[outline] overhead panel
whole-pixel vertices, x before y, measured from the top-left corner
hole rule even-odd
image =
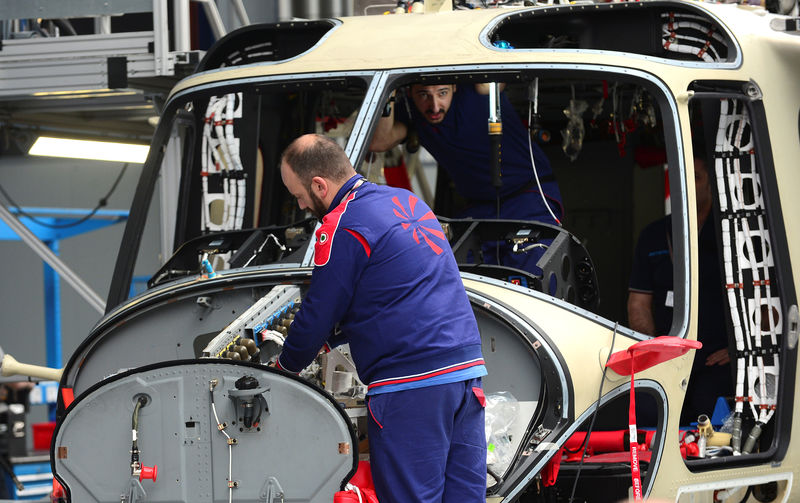
[[[148,0],[114,1],[73,1],[56,2],[11,0],[0,4],[0,18],[5,20],[46,18],[104,17],[135,13],[152,13],[153,29],[148,31],[40,37],[28,32],[29,37],[4,40],[0,46],[0,99],[12,100],[20,98],[77,94],[82,95],[100,90],[142,87],[134,82],[129,85],[129,79],[133,81],[158,77],[174,77],[176,65],[197,62],[196,54],[189,52],[169,52],[167,3]],[[174,83],[172,78],[167,88]]]
[[[22,19],[47,17],[52,19],[59,18],[68,18],[110,15],[117,15],[138,12],[147,12],[152,10],[153,4],[152,0],[62,0],[55,2],[51,0],[3,0],[0,4],[0,19]]]
[[[245,27],[219,40],[207,53],[198,66],[198,71],[204,71],[218,68],[262,62],[284,61],[297,56],[311,49],[329,34],[341,22],[327,19],[314,21],[298,21],[260,24]]]
[[[655,1],[604,4],[564,5],[514,12],[500,18],[487,28],[483,42],[499,50],[589,50],[635,54],[681,64],[689,63],[703,65],[739,64],[740,51],[730,32],[712,15],[691,5],[677,6],[673,3]]]
[[[118,87],[127,87],[127,77],[153,77],[158,75],[151,46],[154,36],[153,31],[139,32],[14,40],[5,40],[0,55],[0,96],[8,97],[21,96],[41,96],[71,93],[85,94],[86,91],[101,90]]]

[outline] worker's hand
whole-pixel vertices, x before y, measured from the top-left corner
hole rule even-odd
[[[705,364],[706,366],[723,365],[730,363],[730,357],[727,349],[723,348],[712,353],[706,360]]]

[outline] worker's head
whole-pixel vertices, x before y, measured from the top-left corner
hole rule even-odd
[[[456,86],[453,84],[443,84],[431,85],[413,84],[410,89],[411,97],[417,109],[430,124],[437,124],[442,122],[451,105]]]
[[[329,138],[314,134],[307,134],[296,139],[286,148],[281,157],[280,167],[282,180],[287,189],[296,199],[301,210],[308,210],[320,219],[325,215],[337,192],[342,186],[355,172],[346,154],[336,142]]]

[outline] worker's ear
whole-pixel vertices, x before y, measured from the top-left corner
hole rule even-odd
[[[311,181],[311,186],[310,188],[313,194],[314,194],[320,199],[324,200],[328,193],[329,187],[328,181],[324,178],[319,176],[314,176]]]

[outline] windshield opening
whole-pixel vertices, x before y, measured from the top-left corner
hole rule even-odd
[[[188,95],[179,102],[171,124],[171,133],[162,157],[158,187],[162,197],[152,197],[145,232],[160,233],[162,245],[159,254],[148,253],[146,258],[140,254],[135,270],[149,267],[150,275],[136,276],[135,281],[146,281],[149,287],[180,277],[234,268],[279,262],[300,264],[311,238],[315,224],[284,187],[280,177],[279,162],[282,151],[297,136],[313,132],[333,137],[343,148],[347,144],[366,92],[367,82],[362,78],[344,77],[335,79],[307,79],[224,87],[216,91],[207,91]],[[143,260],[149,260],[147,267],[138,265]],[[164,218],[159,207],[165,205]]]
[[[384,102],[392,117],[377,117],[369,149],[360,167],[378,182],[407,186],[425,200],[445,222],[455,254],[462,270],[511,282],[543,292],[613,320],[628,320],[627,302],[638,236],[646,226],[678,209],[677,226],[683,226],[686,204],[681,186],[680,161],[675,152],[674,115],[661,91],[649,82],[621,75],[568,72],[507,71],[449,74],[424,73],[399,75],[384,92]],[[674,271],[671,264],[665,273],[676,283],[673,303],[680,307],[685,297],[682,260]],[[680,330],[685,309],[680,308],[675,323],[671,316],[657,331],[630,326],[647,335],[663,335]],[[677,239],[673,248],[678,257],[684,253],[682,239]],[[491,127],[501,130],[499,143],[492,144]],[[384,124],[394,120],[391,131]]]

